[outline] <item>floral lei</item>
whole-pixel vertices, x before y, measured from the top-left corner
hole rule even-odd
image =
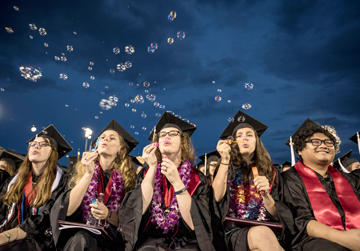
[[[257,191],[253,179],[250,184],[245,187],[241,178],[241,171],[239,168],[235,173],[235,181],[228,180],[228,184],[230,189],[230,202],[228,215],[235,218],[255,220],[260,221],[267,221],[266,214],[266,210],[262,196],[260,195],[260,191]],[[246,196],[250,196],[250,200],[246,204]]]
[[[93,176],[89,186],[86,191],[82,202],[83,216],[83,222],[87,222],[88,219],[91,214],[91,210],[90,206],[92,199],[97,198],[97,192],[100,176],[100,166],[99,162],[96,162]],[[121,174],[118,173],[114,167],[112,174],[112,178],[113,182],[110,193],[110,198],[106,206],[110,210],[115,212],[119,209],[121,202],[124,197],[123,189],[124,185],[124,182]],[[102,220],[102,224],[105,228],[109,226],[109,222],[106,220]]]
[[[151,209],[152,216],[151,221],[154,224],[158,226],[156,227],[164,229],[164,233],[167,233],[175,228],[175,225],[179,225],[180,212],[175,193],[173,195],[169,208],[170,212],[165,216],[164,214],[165,208],[163,195],[163,191],[161,189],[162,185],[161,162],[159,162],[157,168],[155,176],[155,184]],[[189,161],[182,162],[180,167],[178,171],[181,179],[186,188],[190,180],[192,168],[192,162],[188,160]]]

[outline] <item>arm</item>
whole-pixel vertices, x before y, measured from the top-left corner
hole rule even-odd
[[[3,245],[10,243],[17,240],[21,240],[25,238],[26,238],[27,234],[26,232],[21,229],[22,228],[17,227],[4,232],[0,234],[0,247]]]
[[[215,201],[218,202],[223,198],[226,192],[228,171],[230,159],[230,155],[229,154],[231,150],[230,146],[226,143],[228,141],[220,140],[217,145],[217,150],[221,156],[221,162],[217,173],[213,181],[212,185]]]
[[[142,156],[143,158],[149,166],[148,172],[146,174],[141,184],[142,199],[143,205],[142,214],[144,214],[149,206],[151,201],[152,201],[154,188],[156,170],[157,168],[157,162],[155,154],[156,147],[155,146],[150,144],[143,149],[143,154]]]
[[[264,191],[263,199],[266,210],[276,219],[278,220],[277,209],[276,211],[275,201],[270,194],[269,191],[270,188],[269,181],[265,176],[258,176],[254,179],[254,183],[257,189],[261,190],[259,191]]]

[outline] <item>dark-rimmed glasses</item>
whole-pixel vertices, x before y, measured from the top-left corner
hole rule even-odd
[[[334,146],[334,142],[332,140],[328,139],[323,140],[317,139],[311,139],[307,141],[304,142],[307,143],[312,143],[313,146],[320,146],[323,142],[325,145],[326,146],[330,147]]]
[[[37,143],[40,147],[42,147],[50,146],[50,143],[44,141],[40,142],[32,141],[33,142],[29,142],[28,145],[30,147],[36,147]]]
[[[181,133],[178,131],[171,131],[167,132],[159,132],[158,134],[159,138],[162,138],[167,136],[168,135],[170,137],[174,137],[179,135]]]

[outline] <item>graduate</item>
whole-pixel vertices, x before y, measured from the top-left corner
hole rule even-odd
[[[211,222],[209,210],[209,185],[205,176],[194,168],[192,163],[195,159],[194,151],[190,138],[196,127],[176,117],[169,112],[165,112],[148,138],[153,141],[143,149],[143,157],[149,168],[143,168],[138,175],[137,183],[133,191],[128,193],[119,211],[120,226],[118,230],[124,237],[126,244],[126,250],[166,250],[170,249],[214,251],[212,243]]]
[[[308,119],[307,119],[291,137],[294,150],[298,153],[300,160],[292,167],[284,173],[284,200],[289,207],[294,216],[296,229],[297,233],[292,243],[293,250],[360,250],[360,174],[350,173],[341,173],[334,168],[331,164],[334,159],[335,153],[339,151],[340,139],[338,138],[334,129],[328,126],[322,126]]]
[[[280,167],[281,173],[282,173],[290,169],[291,167],[291,163],[287,161],[285,161]]]
[[[212,184],[214,177],[215,170],[218,164],[220,157],[219,153],[216,151],[212,151],[214,152],[207,153],[199,157],[202,161],[204,164],[204,173],[208,180],[210,185],[212,185]],[[206,169],[205,166],[205,162],[206,164]]]
[[[337,159],[338,160],[334,161],[333,166],[341,172],[350,173],[353,171],[359,170],[360,168],[360,164],[358,160],[354,158],[351,158],[351,156],[352,150],[351,150],[345,154]]]
[[[226,239],[228,243],[229,250],[283,250],[279,243],[278,239],[281,239],[281,244],[285,247],[286,240],[285,232],[293,229],[293,224],[291,212],[282,202],[282,179],[277,170],[272,164],[270,156],[261,142],[260,137],[268,127],[239,110],[234,118],[235,121],[229,124],[220,137],[224,140],[218,141],[217,150],[221,156],[221,158],[218,169],[212,185],[214,196],[216,202],[215,213],[219,212],[219,217],[223,220],[226,215],[235,218],[266,222],[268,221],[277,222],[281,222],[286,228],[276,236],[272,230],[266,226],[238,227],[228,226],[225,221],[225,229],[219,229],[217,233],[225,238],[224,234],[226,231]],[[255,166],[259,175],[256,177],[252,171]],[[212,218],[216,221],[215,217]]]
[[[121,236],[116,237],[117,232],[116,230],[119,225],[118,218],[118,211],[126,192],[134,188],[136,176],[136,170],[129,154],[135,147],[138,143],[131,135],[114,120],[111,121],[91,144],[95,152],[84,152],[81,161],[77,162],[73,168],[67,189],[59,198],[55,204],[51,214],[51,221],[56,247],[63,250],[121,250],[123,244]],[[59,230],[58,220],[81,223],[85,223],[90,222],[92,218],[99,220],[101,224],[105,229],[109,236],[117,240],[116,244],[111,242],[107,239],[100,235],[94,235],[87,230],[78,228]],[[99,198],[100,193],[104,193],[103,204],[97,200],[97,204],[93,204],[91,200]]]
[[[0,170],[4,170],[5,171],[10,175],[8,176],[13,176],[18,168],[25,159],[25,156],[18,154],[14,151],[12,150],[3,150],[0,154]],[[0,184],[2,183],[1,181]]]
[[[54,245],[50,223],[50,211],[55,201],[64,189],[66,185],[67,178],[63,171],[58,167],[58,160],[73,149],[70,146],[53,125],[50,125],[28,142],[28,152],[24,161],[21,165],[16,176],[11,177],[4,182],[0,188],[0,250],[54,250]]]

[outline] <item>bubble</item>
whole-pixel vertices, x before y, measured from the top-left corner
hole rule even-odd
[[[229,117],[228,120],[228,122],[233,123],[235,121],[233,117]]]
[[[134,108],[133,107],[132,112],[136,112],[136,109]]]
[[[165,105],[159,105],[159,108],[163,110],[164,108],[165,110]]]
[[[73,31],[73,34],[76,35],[77,35],[77,32]]]
[[[90,79],[93,80],[96,78],[94,76],[90,76]]]
[[[215,81],[212,81],[213,84],[215,84]]]
[[[130,104],[126,103],[125,102],[125,107],[130,107]]]
[[[227,137],[227,141],[228,140],[234,141],[233,135],[232,137],[231,135]]]
[[[19,11],[19,8],[17,6],[13,6],[13,7],[15,11]]]
[[[135,132],[135,135],[139,135],[139,132]]]
[[[121,63],[117,65],[117,69],[122,72],[126,70],[126,68],[125,64]]]
[[[231,103],[231,100],[226,101],[229,103]]]
[[[39,28],[39,33],[42,37],[43,36],[47,35],[47,33],[45,29],[43,28]]]
[[[146,131],[148,129],[146,127],[142,127],[142,130]]]
[[[89,87],[89,83],[87,82],[83,82],[83,87],[88,88]]]
[[[217,93],[218,91],[219,93],[223,91],[221,89],[217,89]]]
[[[60,57],[56,56],[54,56],[54,57],[56,61],[60,61]]]
[[[1,90],[2,92],[6,90],[4,88],[0,88],[0,92]]]
[[[110,87],[106,86],[105,85],[105,89],[108,89]]]
[[[133,129],[136,127],[134,125],[130,125],[130,128]]]
[[[241,123],[245,122],[245,116],[241,115],[237,118],[237,121]]]
[[[94,64],[94,62],[90,61],[89,63],[92,67]]]
[[[30,29],[33,30],[37,30],[37,26],[34,24],[29,24]]]
[[[144,103],[144,99],[142,95],[140,95],[140,94],[136,96],[134,100],[135,100],[135,102],[139,104],[143,104]]]
[[[171,111],[167,111],[167,113],[169,113],[175,116],[175,113]]]
[[[98,119],[100,117],[96,116],[95,115],[95,119]]]
[[[156,97],[154,94],[147,94],[146,97],[148,100],[152,102],[155,101]]]
[[[171,44],[174,42],[174,39],[169,37],[167,40],[168,43]]]
[[[66,54],[62,53],[63,56]]]
[[[60,79],[66,80],[68,78],[67,74],[63,73],[60,74]]]
[[[179,115],[176,115],[174,116],[180,119],[183,118]]]
[[[101,91],[103,92],[100,92],[101,95],[105,95],[105,92]]]
[[[31,129],[32,132],[34,132],[38,129],[33,125]]]
[[[111,109],[112,105],[111,107],[111,100],[109,103],[109,100],[103,99],[102,99],[99,104],[99,106],[102,108],[100,109],[107,110]]]
[[[69,105],[67,104],[65,104],[65,107],[69,107]]]
[[[185,118],[181,120],[183,120],[184,121],[188,123],[189,123],[189,120]]]
[[[221,101],[221,97],[220,96],[216,96],[215,99],[215,101],[220,102]]]
[[[49,46],[48,43],[44,43],[44,47],[48,47]]]
[[[29,35],[29,38],[32,39],[33,39],[33,36]]]
[[[42,77],[42,73],[40,68],[39,67],[29,66],[20,66],[19,71],[20,69],[21,75],[21,76],[28,80],[35,82]]]
[[[143,86],[147,88],[148,87],[150,86],[150,82],[149,81],[145,81],[143,84]]]
[[[151,54],[153,54],[158,48],[158,44],[156,43],[151,43],[149,47],[148,45],[147,51]]]
[[[148,93],[149,93],[149,90],[146,90],[143,92]]]
[[[154,102],[154,106],[157,107],[159,107],[160,104],[158,102]]]
[[[168,21],[171,22],[176,18],[176,12],[175,11],[171,11],[169,15],[168,16]]]
[[[92,69],[91,65],[90,67],[89,65],[88,70],[91,71]]]
[[[135,51],[134,47],[131,45],[129,45],[125,47],[125,52],[128,54],[133,54]]]
[[[133,86],[133,82],[129,82],[129,86]]]
[[[190,125],[194,126],[195,127],[197,126],[193,123],[190,123]]]
[[[142,118],[146,118],[147,116],[147,114],[143,113],[141,115]]]
[[[130,61],[126,61],[128,62],[125,62],[125,67],[127,68],[131,68],[132,67],[132,63]]]
[[[68,59],[64,56],[62,56],[61,59],[61,61],[66,62],[67,60]]]
[[[156,113],[155,116],[157,117],[161,117],[161,114],[160,113]]]
[[[253,89],[254,85],[251,83],[245,83],[245,87],[248,91],[249,90]]]
[[[13,29],[10,27],[5,27],[5,30],[9,33],[14,33]]]
[[[71,45],[67,45],[67,51],[72,52],[73,50],[73,46]]]
[[[183,40],[185,37],[185,32],[184,31],[181,31],[177,32],[177,37],[179,40]]]
[[[114,69],[110,69],[110,73],[113,74],[115,73],[115,70]]]
[[[115,54],[119,54],[120,52],[120,48],[116,47],[113,48],[113,53]]]
[[[246,110],[250,109],[252,107],[251,104],[248,103],[244,103],[242,106],[243,109]]]

